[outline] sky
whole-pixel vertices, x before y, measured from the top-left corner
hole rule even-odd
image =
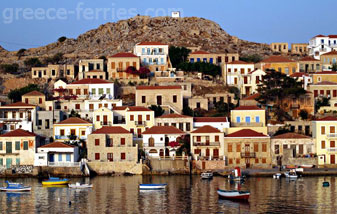
[[[249,41],[265,43],[277,42],[300,43],[306,43],[314,36],[320,34],[337,34],[337,15],[335,11],[337,0],[284,0],[280,1],[274,0],[161,0],[82,0],[78,1],[72,0],[4,0],[0,6],[0,26],[1,30],[0,39],[0,45],[8,50],[15,50],[32,48],[42,46],[56,41],[60,37],[75,38],[79,35],[108,22],[114,22],[132,17],[136,15],[165,16],[176,10],[180,11],[183,17],[197,16],[211,20],[219,24],[227,33]]]

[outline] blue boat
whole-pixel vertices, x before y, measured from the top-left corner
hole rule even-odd
[[[139,184],[139,189],[142,190],[161,190],[166,188],[167,186],[167,184],[165,183],[163,184]]]
[[[12,183],[8,181],[6,181],[7,186],[5,187],[0,187],[0,191],[14,192],[18,192],[31,191],[31,187],[29,186],[23,186],[23,184],[19,183]]]
[[[42,185],[45,186],[61,185],[68,185],[69,181],[69,179],[61,179],[57,177],[50,177],[48,180],[42,181]]]

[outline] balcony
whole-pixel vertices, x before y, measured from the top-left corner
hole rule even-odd
[[[327,138],[337,138],[337,134],[327,134],[327,136],[326,134]]]
[[[337,148],[327,148],[327,151],[330,152],[337,152]]]
[[[111,126],[112,125],[111,121],[107,122],[106,120],[106,122],[102,121],[100,123],[101,126]]]
[[[146,126],[146,121],[135,121],[135,125],[138,126]]]
[[[142,54],[140,55],[145,56],[150,56],[157,55],[155,56],[159,55],[157,56],[162,55],[167,55],[163,52],[142,52]]]
[[[196,142],[192,144],[194,145],[192,146],[220,146],[220,142]]]
[[[255,158],[256,157],[256,153],[254,152],[241,152],[241,158]]]

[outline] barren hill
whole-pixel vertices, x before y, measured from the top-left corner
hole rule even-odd
[[[127,20],[123,20],[113,23],[107,23],[85,33],[80,35],[77,39],[67,39],[63,42],[57,42],[41,47],[28,49],[19,61],[15,51],[10,52],[4,51],[0,51],[0,63],[21,63],[25,58],[34,56],[42,58],[53,55],[57,53],[62,53],[68,58],[67,62],[74,62],[80,58],[93,57],[108,56],[121,51],[132,51],[134,45],[139,42],[144,41],[156,41],[176,46],[195,47],[200,47],[200,49],[211,52],[237,52],[241,54],[249,54],[256,53],[262,56],[271,54],[271,50],[267,44],[263,44],[246,41],[230,35],[223,30],[217,23],[203,18],[191,17],[182,18],[160,17],[137,16]]]

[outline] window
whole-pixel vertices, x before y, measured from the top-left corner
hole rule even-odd
[[[70,154],[66,154],[66,161],[69,162],[71,161],[71,155]]]
[[[103,88],[99,88],[99,95],[102,95],[104,93],[104,89]]]
[[[330,126],[330,133],[335,133],[335,126]]]
[[[60,131],[60,136],[64,136],[65,135],[65,131],[66,130],[62,129]]]
[[[240,159],[238,159],[240,158],[236,159],[236,164],[240,164]]]
[[[321,141],[321,149],[325,149],[325,141]]]
[[[254,152],[258,152],[259,150],[259,145],[260,144],[256,143],[254,145]]]
[[[250,116],[246,116],[245,118],[245,122],[248,123],[252,122],[250,120]]]
[[[146,120],[149,121],[150,121],[150,115],[146,115]]]
[[[130,128],[130,131],[133,135],[134,133],[134,129],[132,128]]]
[[[239,123],[240,123],[240,117],[238,117],[240,116],[236,117],[236,122]]]
[[[257,158],[255,158],[255,164],[258,164],[259,163],[259,159]]]
[[[260,120],[259,116],[256,116],[255,118],[255,122],[258,123],[260,122]]]
[[[146,96],[142,96],[142,103],[146,103]]]
[[[126,158],[126,154],[125,153],[121,153],[121,160],[125,160]]]
[[[29,104],[27,103],[29,103],[28,98],[25,98],[25,103]]]
[[[24,150],[28,150],[28,141],[24,141],[23,144],[24,144],[23,148]]]
[[[70,131],[71,133],[69,134],[73,135],[76,135],[76,130],[75,129],[71,129]]]
[[[152,136],[151,139],[150,137],[148,141],[149,147],[154,147],[155,143],[154,145],[154,139]]]
[[[183,123],[179,123],[179,129],[183,131]]]
[[[76,95],[80,95],[81,93],[81,89],[76,89]]]
[[[15,150],[20,150],[20,141],[16,141],[15,144]]]
[[[100,160],[100,153],[95,153],[95,160]]]
[[[325,126],[321,126],[321,134],[325,134]]]
[[[335,141],[330,141],[330,148],[334,148],[335,146]]]
[[[215,136],[215,142],[219,142],[219,136]]]
[[[100,142],[100,140],[99,139],[95,139],[95,146],[99,146]]]
[[[241,152],[241,144],[239,143],[237,144],[236,145],[236,152]]]
[[[62,162],[62,154],[58,154],[58,161],[61,162]]]
[[[173,103],[177,103],[177,95],[173,95]]]
[[[229,165],[233,164],[233,159],[231,158],[228,159],[228,163]]]
[[[273,150],[275,150],[275,154],[279,154],[279,145],[275,145],[275,149]]]
[[[191,123],[186,123],[186,131],[190,131],[190,126],[191,128],[190,124]]]
[[[134,115],[130,115],[130,121],[134,121]]]
[[[228,152],[232,152],[232,144],[228,144]]]
[[[201,142],[201,136],[197,136],[196,139],[197,137],[197,142]]]
[[[80,104],[75,104],[75,109],[79,110],[80,108]]]
[[[39,104],[42,104],[42,98],[39,98]]]
[[[121,138],[121,143],[120,141],[121,145],[125,145],[125,138]]]
[[[3,150],[3,142],[0,142],[0,150]]]
[[[262,144],[262,152],[267,152],[267,144],[263,143],[265,144]]]
[[[262,163],[265,164],[266,164],[266,158],[262,158]]]

